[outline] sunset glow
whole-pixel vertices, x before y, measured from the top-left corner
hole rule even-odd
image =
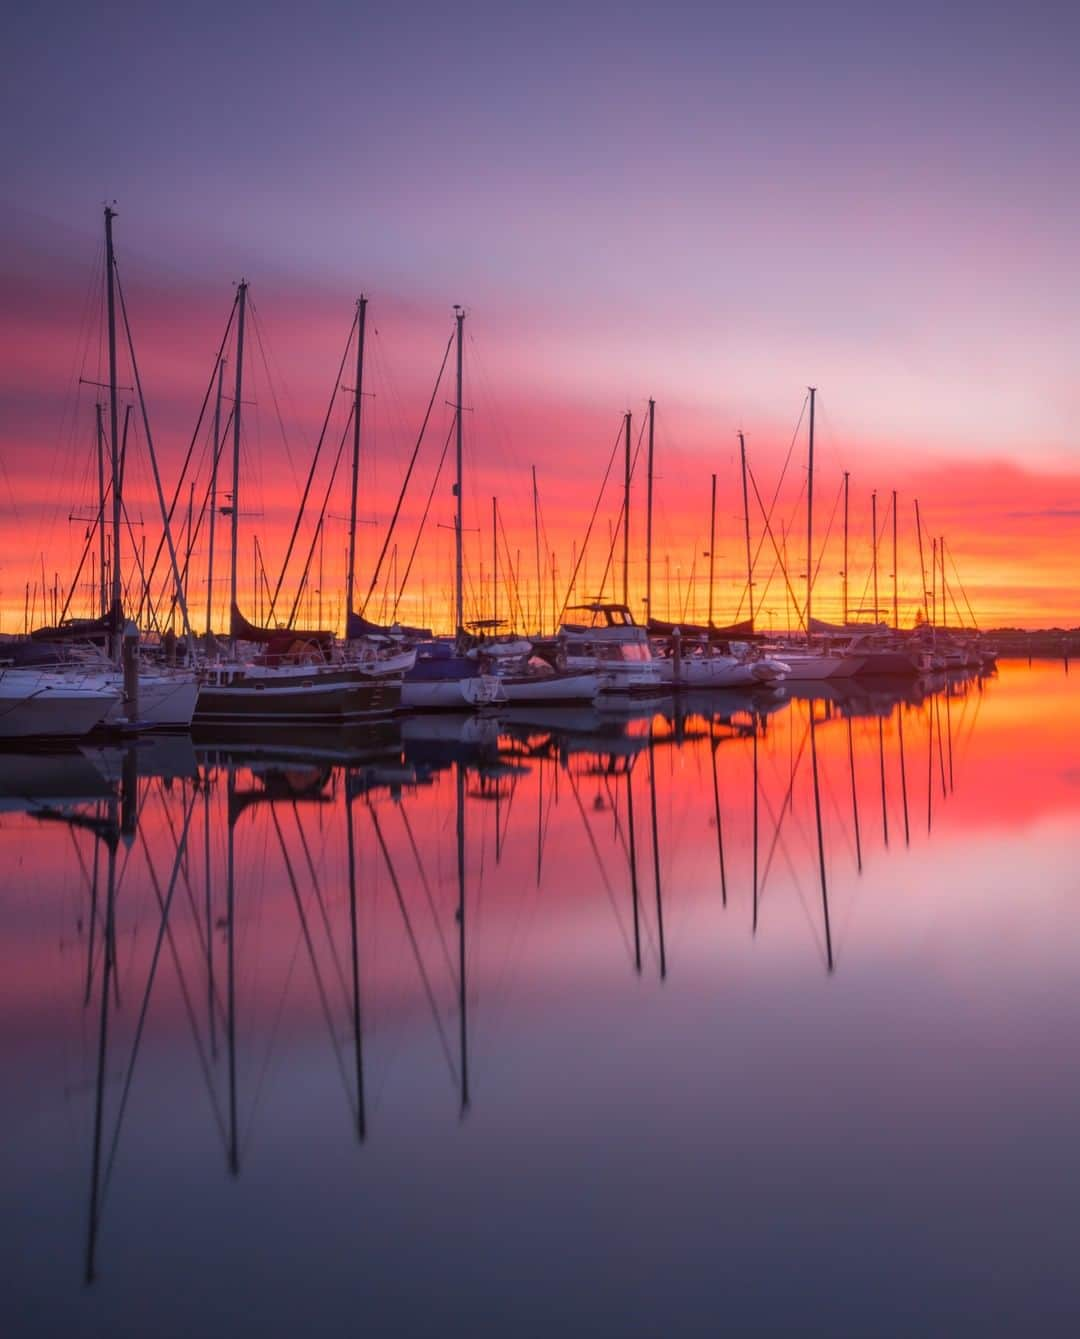
[[[255,615],[254,539],[274,585],[358,294],[370,296],[358,584],[366,592],[459,301],[467,307],[466,538],[470,617],[491,614],[491,497],[499,498],[502,569],[518,567],[516,594],[501,582],[499,600],[529,626],[561,605],[624,411],[631,410],[636,444],[650,395],[657,401],[654,613],[706,617],[710,475],[718,475],[714,617],[747,614],[737,433],[743,429],[762,498],[771,500],[811,383],[819,388],[815,531],[816,613],[841,615],[839,486],[851,474],[851,611],[871,617],[870,492],[879,493],[879,613],[892,618],[891,491],[898,491],[900,620],[910,625],[923,602],[913,509],[919,499],[926,538],[946,537],[949,621],[1065,627],[1077,623],[1074,574],[1080,551],[1080,478],[1075,439],[1077,315],[1059,275],[1071,272],[1076,238],[1075,108],[1058,105],[1069,42],[1050,28],[1029,32],[1022,52],[992,14],[977,26],[927,7],[892,18],[825,8],[809,44],[772,35],[801,12],[780,4],[757,16],[715,17],[688,6],[611,31],[602,9],[533,15],[479,7],[466,42],[439,10],[416,31],[389,17],[364,22],[328,48],[336,7],[270,23],[253,49],[238,11],[206,37],[193,8],[165,21],[131,68],[122,53],[147,35],[143,18],[97,31],[84,13],[21,35],[25,53],[4,96],[36,107],[31,127],[6,143],[18,181],[0,273],[0,503],[7,540],[0,558],[0,631],[42,621],[71,585],[96,497],[93,381],[102,381],[100,214],[103,190],[117,200],[118,258],[166,492],[175,490],[237,280],[249,279],[263,344],[250,350],[240,589]],[[444,469],[398,616],[449,627],[450,473]],[[371,607],[392,608],[452,416],[450,378],[443,382],[406,506]],[[347,469],[341,469],[301,607],[304,619],[342,625]],[[771,519],[800,601],[805,584],[805,418]],[[798,627],[753,497],[751,514],[760,627]],[[595,596],[621,509],[619,456],[572,597]],[[161,530],[141,439],[125,486],[134,541],[153,550]],[[644,453],[633,478],[630,591],[636,612],[644,612]],[[330,469],[325,458],[281,597],[292,604]],[[188,595],[196,628],[205,623],[205,545],[199,536]],[[163,91],[182,82],[191,119],[175,134]],[[538,592],[530,469],[537,467],[543,535]],[[68,613],[93,608],[90,557]],[[332,457],[349,407],[341,392],[326,454]],[[403,93],[404,68],[424,71],[420,97]],[[173,522],[181,545],[189,497],[185,484]],[[299,78],[296,55],[319,50],[318,66]],[[622,591],[621,544],[605,591]],[[94,52],[126,73],[101,80]],[[216,624],[224,625],[225,585],[215,589]]]

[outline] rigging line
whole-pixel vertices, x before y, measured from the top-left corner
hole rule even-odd
[[[314,530],[308,552],[286,626],[291,628],[297,616],[301,600],[310,575],[311,566],[318,546],[323,523],[321,519]],[[343,429],[336,456],[324,496],[320,516],[325,517],[338,470],[344,454],[345,445],[354,420],[355,404],[351,410]]]
[[[172,929],[166,919],[166,936],[177,977],[200,1063],[200,1068],[217,1126],[224,1142],[227,1138],[223,1114],[219,1108],[213,1084],[212,1072],[200,1036],[197,1018],[191,1000]],[[164,909],[164,900],[145,834],[140,827],[139,836],[143,849],[152,887],[160,910]]]
[[[436,999],[420,951],[393,863],[382,832],[377,813],[368,797],[366,803],[377,839],[398,904],[430,1007],[445,1058],[453,1081],[457,1082],[457,1072],[442,1024]]]
[[[765,511],[755,477],[748,461],[747,472],[754,490],[754,493],[763,517],[767,534],[773,546],[774,552],[783,572],[785,583],[792,600],[798,620],[799,626],[806,630],[805,616],[793,591],[788,573],[783,561],[772,530],[769,518]]]
[[[882,539],[886,533],[891,515],[891,498],[881,524],[873,538],[873,546],[871,554],[871,565],[868,570],[862,593],[859,600],[858,608],[861,613],[865,607],[865,602],[873,576],[873,558],[874,552],[879,551]],[[875,624],[877,621],[877,609],[874,613]]]
[[[772,817],[776,819],[774,833],[759,884],[759,900],[763,900],[765,887],[779,840],[785,816],[791,809],[791,800],[795,782],[810,733],[810,727],[808,722],[799,749],[792,764],[788,788],[780,807],[779,816],[775,815],[767,793],[763,791],[763,797]],[[785,849],[785,857],[790,861]]]
[[[420,429],[389,526],[372,575],[370,586],[361,606],[360,613],[363,617],[378,582],[380,571],[393,535],[427,428],[455,337],[455,332],[452,332],[448,340],[439,371]]]
[[[186,809],[183,825],[162,907],[160,920],[127,1067],[104,1177],[103,1194],[107,1192],[131,1089],[135,1067],[141,1045],[153,987],[167,930],[170,911],[183,859],[191,817],[195,806],[195,793],[193,792],[191,803]]]
[[[978,624],[959,573],[953,554],[950,549],[948,554],[949,560],[952,566],[957,585],[959,585],[974,628],[978,631]],[[962,618],[959,610],[956,606],[955,596],[950,588],[949,594],[953,596],[953,602],[958,618],[962,625]]]
[[[567,587],[557,624],[561,624],[572,591],[576,583],[577,575],[587,548],[592,531],[619,447],[623,439],[624,427],[624,420],[620,419],[619,429],[616,434],[615,440],[586,532],[584,540]]]
[[[426,525],[432,503],[446,458],[450,443],[454,435],[456,424],[452,418],[440,459],[410,553],[409,560],[395,596],[395,602],[390,615],[392,622],[396,621],[399,604],[406,588],[423,532]]]
[[[784,463],[768,508],[768,520],[771,520],[799,433],[809,398],[808,392],[804,398]],[[764,543],[764,536],[760,536],[751,563],[751,571],[756,564]],[[748,595],[748,585],[742,591],[735,615],[736,622],[741,612],[743,600]],[[805,477],[796,502],[797,506],[806,488]],[[747,467],[748,473],[750,469],[748,459]],[[751,578],[748,573],[748,583]]]
[[[496,515],[506,557],[506,568],[511,574],[513,580],[509,582],[503,581],[512,597],[512,601],[516,603],[521,627],[527,627],[517,575],[505,530],[501,509],[496,506]]]
[[[232,327],[239,299],[237,294],[234,299],[216,355],[195,426],[174,491],[168,511],[168,520],[170,525],[181,495],[196,444],[200,437],[204,418],[215,384],[218,365],[222,358]],[[153,582],[165,542],[164,532],[158,543],[150,569],[150,581]]]
[[[204,522],[210,510],[210,496],[212,481],[208,481],[206,489],[203,495],[197,520],[195,520],[189,543],[189,550],[186,554],[182,571],[185,589],[187,589],[190,560],[194,555]],[[226,417],[220,441],[212,454],[219,464],[235,410],[233,405]],[[176,606],[175,593],[172,598],[172,609]],[[158,599],[165,599],[165,590]]]
[[[303,828],[298,805],[294,798],[292,805],[296,825],[312,886],[329,946],[331,955],[337,974],[346,1008],[351,1008],[350,992],[345,980],[344,970],[338,954],[325,903],[306,834]]]
[[[329,425],[341,386],[341,382],[352,341],[359,317],[359,306],[353,317],[326,411],[302,494],[283,562],[275,585],[266,620],[268,627],[272,621],[277,602],[303,519]]]
[[[406,806],[402,804],[397,807],[401,815],[410,846],[417,865],[417,870],[421,881],[436,930],[449,976],[452,982],[456,981],[456,974],[435,905],[432,891],[412,827],[408,819]]]
[[[817,562],[813,575],[813,579],[816,584],[824,557],[840,500],[843,493],[843,480],[841,480],[821,545]]]
[[[142,558],[126,503],[121,498],[121,508],[124,520],[127,526],[133,553],[143,588],[147,609],[153,630],[161,634],[161,625],[157,613],[151,602],[148,580],[143,564]],[[140,612],[142,607],[142,600],[140,600]]]
[[[191,646],[193,635],[188,615],[186,599],[182,591],[179,567],[170,529],[170,517],[167,511],[160,473],[152,438],[147,408],[141,382],[119,269],[114,259],[115,280],[134,382],[139,403],[140,411],[163,527],[163,539],[169,549],[170,565],[183,620],[184,631]]]
[[[296,483],[296,472],[281,411],[276,392],[273,378],[270,371],[266,348],[261,329],[261,323],[254,303],[249,294],[248,301],[248,308],[252,316],[252,322],[272,402],[290,470],[293,475],[293,482]]]
[[[349,1108],[355,1118],[357,1110],[350,1087],[335,1030],[333,1015],[327,995],[295,874],[281,827],[276,812],[276,806],[270,804],[270,815],[279,841],[287,877],[295,902],[303,936],[312,968],[317,990],[338,1070],[341,1077]]]
[[[625,491],[621,498],[618,514],[611,535],[611,541],[601,581],[598,590],[602,599],[608,575],[614,561],[614,557],[621,530],[625,522],[626,502]],[[630,479],[632,484],[641,445],[641,440],[645,425],[644,419],[637,444],[631,460]]]
[[[631,942],[623,923],[611,884],[609,879],[585,810],[582,802],[574,773],[567,771],[572,793],[575,800],[590,847],[596,860],[599,872],[613,910],[618,928],[629,957],[634,958]]]

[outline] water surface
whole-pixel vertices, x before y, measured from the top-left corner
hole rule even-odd
[[[1013,662],[990,678],[841,692],[833,700],[712,694],[616,714],[516,710],[496,719],[418,719],[350,739],[158,741],[132,751],[0,760],[2,1143],[5,1168],[4,1334],[19,1335],[767,1335],[1073,1335],[1080,1332],[1077,1130],[1080,1126],[1077,836],[1080,813],[1080,692],[1063,664]]]

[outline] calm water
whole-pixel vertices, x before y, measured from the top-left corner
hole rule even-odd
[[[1080,1026],[1080,682],[1060,664],[1004,664],[996,676],[897,696],[883,689],[841,702],[710,696],[629,716],[515,711],[494,721],[415,720],[372,737],[269,750],[205,748],[186,740],[61,760],[0,757],[0,1029],[6,1242],[0,1273],[4,1335],[866,1335],[1074,1335],[1080,1332],[1080,1084],[1075,1057]]]

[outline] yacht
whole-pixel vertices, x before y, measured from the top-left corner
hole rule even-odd
[[[653,654],[645,628],[636,623],[626,604],[594,603],[572,607],[568,612],[584,615],[581,622],[566,622],[561,626],[556,644],[559,667],[572,672],[594,672],[599,678],[599,694],[643,694],[664,692],[665,683],[660,665]]]

